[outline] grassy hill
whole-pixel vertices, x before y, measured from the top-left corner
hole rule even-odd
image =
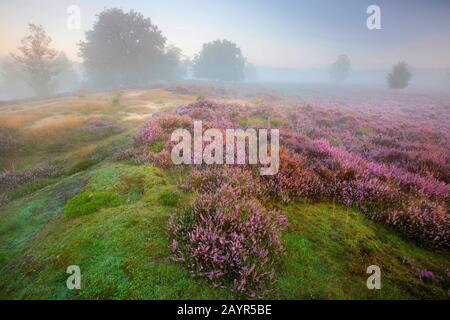
[[[193,277],[183,265],[173,260],[166,226],[169,215],[175,210],[188,206],[194,195],[179,188],[179,181],[187,174],[186,169],[165,169],[115,160],[114,153],[131,143],[131,136],[150,113],[195,100],[195,94],[181,94],[155,89],[146,91],[90,95],[66,98],[61,101],[34,102],[27,105],[2,106],[0,123],[11,131],[17,141],[15,148],[2,155],[1,167],[8,168],[13,162],[18,170],[26,170],[50,159],[59,169],[57,174],[38,176],[5,191],[6,196],[0,211],[0,299],[226,299],[243,297],[228,290],[214,287],[209,281]],[[335,204],[298,199],[289,204],[274,203],[289,219],[289,228],[282,233],[286,251],[278,268],[274,285],[264,298],[285,299],[444,299],[449,297],[446,286],[420,276],[421,270],[431,271],[437,277],[445,277],[449,269],[450,253],[425,249],[399,235],[396,231],[368,219],[359,211]],[[66,268],[70,265],[80,265],[82,276],[82,291],[71,291],[66,288]],[[367,290],[367,267],[374,264],[382,268],[382,290]],[[79,216],[70,216],[70,205],[86,210]]]

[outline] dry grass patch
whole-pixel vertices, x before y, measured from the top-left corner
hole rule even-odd
[[[32,114],[20,114],[13,113],[9,114],[5,114],[0,116],[0,127],[8,128],[13,129],[21,129],[33,122],[34,118],[36,117]]]
[[[91,100],[81,100],[79,101],[74,101],[72,104],[72,109],[81,113],[89,113],[105,111],[111,108],[111,104],[105,101]]]
[[[68,115],[63,117],[41,122],[41,124],[30,127],[26,130],[27,135],[36,140],[44,139],[45,140],[49,139],[64,138],[69,130],[74,129],[80,127],[84,123],[83,119],[77,116],[72,115]]]
[[[168,99],[173,95],[169,92],[161,89],[151,89],[153,90],[149,90],[143,93],[139,96],[140,99],[156,101],[159,100],[164,100]]]

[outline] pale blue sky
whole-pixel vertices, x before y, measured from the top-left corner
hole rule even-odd
[[[56,48],[65,51],[73,59],[78,59],[76,43],[84,38],[84,31],[92,27],[96,14],[105,8],[117,7],[139,11],[149,18],[161,29],[169,44],[173,44],[181,48],[186,55],[191,57],[200,50],[203,43],[219,38],[226,38],[237,43],[250,61],[263,66],[297,68],[327,66],[339,53],[348,53],[355,67],[366,68],[383,68],[403,59],[417,67],[450,67],[450,1],[442,0],[369,0],[312,0],[308,1],[292,0],[150,0],[143,1],[133,0],[39,0],[22,0],[8,1],[2,0],[0,4],[0,55],[5,55],[16,47],[26,32],[26,25],[30,22],[42,24],[52,37]],[[371,31],[366,28],[366,9],[369,4],[377,4],[381,7],[382,19],[382,30]],[[66,10],[69,5],[80,5],[83,30],[71,31],[66,28]]]

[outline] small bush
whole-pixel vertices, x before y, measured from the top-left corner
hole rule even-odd
[[[113,193],[109,192],[92,192],[86,191],[68,200],[66,204],[64,209],[64,213],[67,217],[71,217],[89,214],[97,211],[103,208],[115,207],[119,206],[123,204],[123,200],[117,195]]]

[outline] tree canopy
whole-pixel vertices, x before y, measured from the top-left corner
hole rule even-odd
[[[121,9],[113,8],[101,12],[92,30],[86,32],[86,41],[80,43],[80,55],[83,59],[88,80],[97,87],[124,87],[136,85],[144,85],[153,80],[164,79],[173,69],[173,64],[178,63],[178,56],[171,50],[167,58],[165,50],[166,39],[161,33],[157,26],[153,25],[150,18],[146,18],[140,13],[133,11],[125,12]]]
[[[246,60],[243,55],[240,48],[233,42],[226,40],[216,40],[212,42],[204,44],[202,50],[194,59],[194,76],[198,78],[202,78],[215,80],[232,81],[240,81],[244,79],[244,72]]]
[[[388,76],[388,84],[391,89],[403,89],[407,87],[412,77],[412,73],[409,66],[406,62],[399,62],[398,64],[394,66],[391,72]]]

